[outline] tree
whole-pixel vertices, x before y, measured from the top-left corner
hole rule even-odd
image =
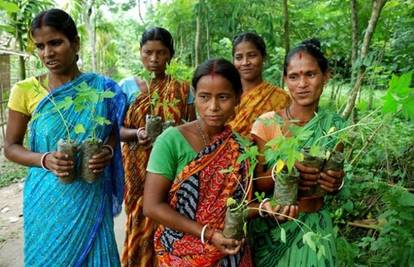
[[[366,29],[360,53],[359,60],[360,65],[358,69],[357,76],[355,83],[352,89],[346,106],[342,114],[343,117],[347,119],[351,113],[354,108],[357,97],[360,92],[362,83],[364,78],[366,66],[362,63],[367,56],[370,42],[375,31],[375,28],[381,13],[381,11],[385,4],[389,0],[373,0],[371,16]]]
[[[53,1],[49,0],[28,0],[24,1],[12,0],[9,1],[2,1],[0,5],[1,6],[6,8],[4,9],[6,16],[6,23],[0,26],[4,30],[13,36],[15,36],[16,42],[19,50],[23,52],[27,50],[29,41],[28,34],[27,35],[29,26],[34,17],[43,10],[53,6]],[[19,67],[20,73],[19,75],[22,80],[26,78],[26,64],[24,56],[19,56]]]

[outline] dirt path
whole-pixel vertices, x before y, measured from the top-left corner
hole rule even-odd
[[[0,189],[0,267],[18,267],[23,266],[23,231],[22,202],[22,197],[23,183],[16,183]],[[124,239],[124,235],[125,213],[123,211],[115,220],[115,233],[119,251],[121,251]]]

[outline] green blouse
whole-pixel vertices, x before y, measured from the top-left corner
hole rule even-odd
[[[178,174],[195,158],[197,154],[182,134],[178,128],[174,127],[170,127],[157,137],[152,149],[147,167],[147,171],[153,173],[161,175],[167,178],[168,180],[173,181]]]

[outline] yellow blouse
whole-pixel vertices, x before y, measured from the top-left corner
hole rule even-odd
[[[31,117],[33,112],[39,103],[44,97],[48,95],[47,89],[42,86],[38,80],[34,77],[31,77],[24,80],[18,82],[12,87],[8,103],[8,108],[15,111],[19,112],[27,116]]]

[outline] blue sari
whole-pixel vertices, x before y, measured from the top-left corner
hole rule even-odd
[[[57,143],[59,139],[66,139],[67,135],[61,119],[50,99],[58,103],[68,97],[73,98],[77,92],[76,87],[85,83],[98,91],[109,90],[115,93],[114,98],[106,98],[96,104],[91,103],[84,110],[76,112],[73,104],[67,109],[60,110],[69,125],[71,138],[79,143],[91,136],[94,124],[91,120],[91,116],[102,116],[110,121],[111,125],[98,126],[95,135],[103,141],[114,131],[117,140],[112,163],[106,167],[98,180],[91,185],[79,178],[71,184],[64,184],[51,172],[38,167],[30,167],[25,183],[23,204],[24,222],[24,260],[26,266],[120,266],[119,257],[115,240],[113,226],[113,217],[121,211],[123,196],[124,176],[120,149],[119,128],[122,122],[125,110],[126,98],[116,83],[109,79],[93,73],[84,73],[71,82],[67,83],[56,89],[43,99],[36,108],[33,119],[30,125],[30,151],[41,153],[57,150]],[[76,135],[72,127],[79,123],[83,124],[86,132]]]

